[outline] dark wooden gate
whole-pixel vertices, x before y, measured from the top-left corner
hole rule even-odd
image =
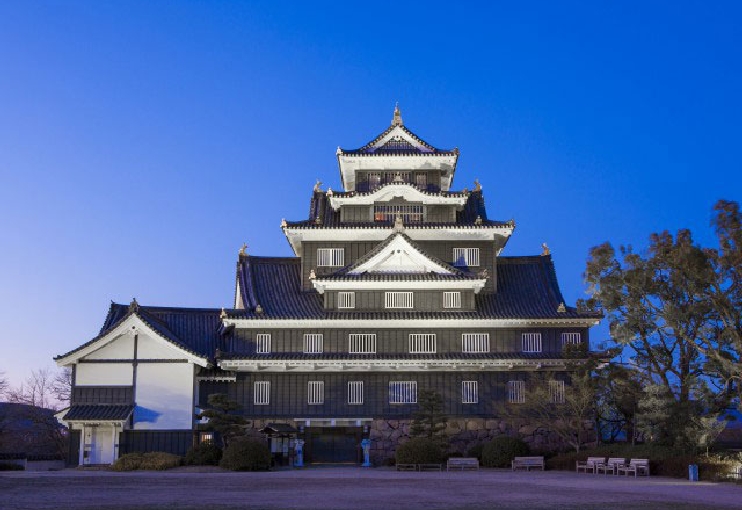
[[[310,435],[309,461],[313,464],[330,463],[348,463],[355,464],[359,462],[361,433],[361,428],[349,428],[339,427],[337,428],[313,428],[309,429]]]

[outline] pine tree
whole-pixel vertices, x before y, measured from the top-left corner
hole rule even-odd
[[[410,431],[410,435],[414,437],[423,437],[436,440],[443,442],[444,438],[442,437],[445,430],[448,418],[443,411],[443,398],[439,393],[433,390],[421,390],[419,394],[418,405],[418,409],[413,415]]]

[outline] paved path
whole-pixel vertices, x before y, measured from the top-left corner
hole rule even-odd
[[[374,510],[423,508],[427,510],[448,509],[475,510],[492,509],[598,509],[602,510],[742,508],[742,486],[726,483],[695,483],[662,477],[632,478],[550,471],[544,472],[512,472],[504,470],[481,470],[477,472],[398,472],[385,468],[367,469],[348,467],[329,467],[257,473],[203,472],[196,473],[183,471],[118,473],[68,470],[48,473],[0,472],[0,508],[5,509],[181,509],[343,509]]]

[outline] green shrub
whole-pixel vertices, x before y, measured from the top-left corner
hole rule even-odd
[[[271,460],[271,454],[266,444],[260,441],[249,439],[233,439],[224,450],[220,464],[223,468],[235,471],[247,471],[266,470],[270,468]]]
[[[112,465],[112,470],[117,471],[150,470],[164,470],[179,466],[181,463],[181,458],[174,454],[163,452],[148,452],[146,453],[136,452],[123,455]]]
[[[489,442],[484,444],[482,451],[482,464],[487,467],[510,467],[512,459],[517,456],[527,456],[530,452],[528,445],[520,439],[505,436],[501,436],[494,439]]]
[[[484,443],[479,443],[469,448],[467,455],[469,457],[477,458],[480,462],[481,464],[482,460],[482,454],[484,446]]]
[[[219,465],[222,455],[222,450],[212,442],[198,444],[189,449],[185,457],[185,464],[190,465]]]
[[[396,453],[396,464],[437,464],[442,462],[444,457],[440,447],[439,442],[426,438],[421,437],[417,438],[413,438],[398,447]]]

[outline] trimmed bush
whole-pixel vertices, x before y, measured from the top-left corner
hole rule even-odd
[[[482,464],[487,467],[510,467],[514,457],[519,456],[527,456],[530,452],[528,445],[520,439],[504,436],[496,438],[489,442],[484,444],[482,451]]]
[[[440,447],[439,442],[426,438],[412,438],[397,448],[396,455],[396,464],[435,464],[442,463],[444,456]]]
[[[181,457],[170,453],[162,452],[148,452],[146,453],[136,452],[121,456],[111,467],[115,471],[152,470],[164,470],[179,466],[181,463]]]
[[[480,443],[473,446],[468,450],[467,455],[468,457],[477,458],[480,462],[481,464],[482,460],[482,454],[484,446],[484,443]]]
[[[249,471],[266,470],[270,468],[271,462],[271,455],[270,451],[265,443],[260,441],[249,439],[233,439],[224,451],[221,459],[220,466],[226,469],[237,471]]]
[[[222,450],[212,442],[198,444],[189,449],[185,457],[185,464],[190,465],[219,465],[222,455]]]

